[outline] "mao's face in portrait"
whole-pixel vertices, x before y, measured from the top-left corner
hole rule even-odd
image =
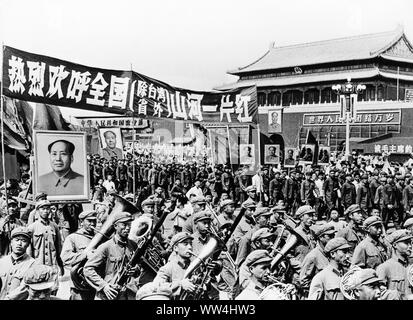
[[[51,147],[50,152],[50,161],[53,171],[58,172],[65,172],[70,169],[71,164],[73,160],[73,156],[71,155],[69,151],[69,147],[66,143],[62,142],[57,142]]]
[[[105,141],[108,147],[112,149],[116,147],[116,135],[115,135],[111,132],[107,132],[105,136]]]
[[[278,114],[275,112],[273,112],[272,115],[272,122],[273,124],[277,124],[278,122]]]

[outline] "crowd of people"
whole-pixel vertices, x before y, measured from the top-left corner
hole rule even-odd
[[[386,155],[379,161],[361,155],[345,160],[331,160],[327,166],[302,166],[297,162],[294,168],[261,166],[253,173],[250,166],[211,165],[208,161],[188,163],[165,163],[144,155],[134,158],[129,154],[123,159],[113,158],[109,160],[98,155],[89,155],[91,208],[78,203],[52,203],[45,194],[30,195],[30,175],[26,166],[21,181],[7,181],[1,190],[0,209],[0,299],[55,299],[61,277],[70,271],[72,281],[69,298],[74,300],[153,299],[185,300],[196,299],[227,300],[290,299],[313,300],[373,299],[386,300],[412,300],[413,277],[411,273],[413,216],[413,158],[402,164],[389,162]]]

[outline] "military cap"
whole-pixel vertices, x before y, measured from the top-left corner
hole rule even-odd
[[[408,240],[412,238],[413,238],[413,235],[408,230],[402,229],[400,229],[395,231],[392,234],[387,237],[387,238],[391,245],[392,244],[402,241]]]
[[[71,142],[63,139],[59,139],[59,140],[54,141],[48,145],[48,152],[50,153],[52,147],[55,143],[62,142],[66,144],[67,145],[69,154],[71,154],[72,155],[75,149],[75,145]]]
[[[225,206],[229,205],[234,204],[234,201],[230,199],[226,199],[226,200],[221,201],[220,206],[222,210]]]
[[[27,270],[24,276],[24,283],[34,290],[42,290],[51,289],[56,283],[56,279],[57,275],[53,268],[49,266],[40,264],[34,264]]]
[[[191,198],[190,202],[192,203],[190,204],[201,203],[206,203],[206,200],[204,196],[196,196],[192,198]]]
[[[132,193],[129,193],[127,194],[123,197],[127,200],[132,200],[133,202],[134,196]]]
[[[186,240],[189,239],[193,240],[194,239],[191,234],[190,234],[187,232],[180,232],[176,234],[172,237],[172,238],[170,242],[170,246],[172,247],[177,244]]]
[[[303,205],[298,208],[295,214],[296,217],[300,217],[305,214],[314,214],[315,212],[315,210],[309,205]]]
[[[155,205],[155,201],[151,198],[148,198],[144,200],[141,204],[142,208],[144,206],[153,206]]]
[[[273,236],[274,236],[274,233],[270,232],[270,230],[269,229],[264,227],[265,228],[261,228],[254,232],[251,238],[251,241],[254,242],[254,241],[266,238]]]
[[[252,185],[250,187],[249,185],[246,189],[245,187],[245,192],[251,192],[256,191],[256,187]]]
[[[92,219],[96,219],[97,217],[97,212],[93,210],[86,210],[88,211],[84,211],[79,214],[79,219],[82,220],[87,219],[85,218]]]
[[[352,247],[348,244],[347,240],[341,237],[336,237],[328,241],[324,249],[327,253],[330,253],[335,251],[339,249],[345,249],[350,248]]]
[[[113,190],[109,190],[108,192],[107,190],[107,195],[113,195],[118,194]]]
[[[328,223],[326,223],[322,225],[314,225],[309,228],[313,231],[315,237],[318,238],[324,235],[325,234],[333,234],[335,233],[335,229],[334,226]]]
[[[154,282],[149,282],[142,286],[137,292],[135,299],[138,300],[170,300],[170,299],[172,295],[172,289],[171,291],[169,283]]]
[[[349,215],[357,212],[361,212],[361,209],[359,205],[357,204],[353,204],[351,205],[346,209],[344,213],[345,215]]]
[[[116,212],[113,218],[113,224],[119,223],[120,222],[124,222],[133,221],[133,217],[130,213],[126,212]]]
[[[38,193],[35,198],[35,200],[36,202],[42,200],[42,199],[45,200],[47,199],[47,194],[45,193]]]
[[[368,179],[368,175],[367,174],[363,174],[361,177],[361,179]]]
[[[387,178],[383,176],[383,177],[380,178],[380,181],[383,182],[387,182]]]
[[[404,228],[408,228],[412,226],[413,226],[413,218],[410,218],[406,220],[403,225]]]
[[[42,207],[47,206],[51,206],[51,205],[50,201],[46,200],[41,200],[37,202],[36,203],[35,208],[36,210]]]
[[[361,269],[357,271],[353,274],[353,278],[350,287],[350,289],[355,289],[363,285],[365,285],[382,282],[382,281],[378,276],[375,270],[371,268],[366,268],[368,269]]]
[[[363,229],[367,230],[369,227],[378,224],[382,224],[382,221],[380,217],[376,216],[369,216],[363,223]]]
[[[11,239],[18,236],[24,236],[30,240],[31,240],[31,235],[32,235],[30,230],[26,227],[17,227],[13,229],[11,233]]]
[[[250,253],[246,258],[245,261],[245,265],[248,267],[258,264],[267,263],[265,264],[270,264],[273,258],[270,256],[267,250],[259,249],[260,250],[255,250]]]
[[[242,205],[243,207],[248,208],[256,208],[257,206],[257,204],[252,200],[247,200],[243,202]]]
[[[211,215],[208,211],[204,210],[199,212],[198,212],[194,214],[194,219],[193,217],[194,223],[197,223],[198,221],[207,220],[212,220],[212,216]]]
[[[254,217],[257,218],[260,216],[265,216],[272,215],[272,213],[268,207],[258,207],[253,214]]]

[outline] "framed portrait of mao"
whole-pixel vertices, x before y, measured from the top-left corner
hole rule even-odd
[[[33,194],[45,192],[49,201],[89,201],[89,173],[86,148],[86,133],[82,132],[62,131],[34,131],[34,157],[33,180]]]
[[[101,145],[101,156],[108,160],[112,160],[112,158],[116,158],[118,160],[123,159],[123,141],[121,133],[121,129],[116,127],[112,128],[99,128],[99,134]]]

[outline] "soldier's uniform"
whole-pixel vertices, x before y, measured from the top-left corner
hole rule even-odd
[[[365,236],[364,231],[356,227],[353,221],[350,221],[347,226],[343,229],[337,232],[336,237],[341,237],[347,240],[348,243],[351,247],[353,251],[357,245],[363,240]],[[361,210],[360,206],[355,204],[351,206],[346,210],[345,214],[349,215],[350,213],[361,212]]]
[[[79,230],[71,234],[66,238],[62,248],[61,257],[63,264],[72,268],[86,259],[82,254],[89,244],[94,237],[88,233],[82,227]],[[95,290],[91,288],[87,288],[77,287],[75,283],[72,284],[75,287],[71,287],[71,296],[70,300],[93,300],[96,294]],[[96,219],[97,215],[96,211],[83,211],[79,216],[79,220],[90,219]]]
[[[316,247],[316,242],[313,236],[310,231],[305,229],[301,223],[299,226],[294,229],[302,238],[304,241],[304,243],[300,243],[294,250],[294,257],[302,262],[304,258],[310,251]],[[298,208],[296,212],[296,217],[300,219],[302,215],[307,214],[311,215],[315,214],[315,210],[309,205],[305,205]]]
[[[192,235],[193,239],[192,246],[192,252],[196,255],[198,255],[202,249],[210,239],[210,235],[208,234],[204,236],[196,229],[195,228],[195,232]],[[193,219],[194,223],[195,224],[200,221],[207,220],[212,221],[212,217],[208,212],[204,210],[197,213],[193,215]]]
[[[130,240],[123,241],[116,234],[115,236],[98,247],[84,266],[84,275],[87,281],[97,292],[97,298],[105,300],[107,299],[102,290],[107,284],[111,282],[118,271],[128,263],[137,247],[136,243]],[[114,219],[113,223],[132,221],[133,219],[131,215],[127,213],[121,212]],[[134,299],[135,292],[132,299],[129,291],[125,295],[117,297],[120,300],[125,300]],[[133,286],[130,286],[131,291],[133,291]],[[129,283],[130,285],[133,279]]]
[[[167,288],[171,291],[171,297],[176,297],[180,295],[182,291],[181,285],[180,283],[183,279],[185,273],[190,263],[190,259],[187,261],[182,261],[175,256],[174,258],[169,260],[165,265],[160,268],[156,276],[153,281],[154,284],[165,284]],[[179,243],[188,239],[194,240],[192,236],[185,232],[180,232],[173,236],[170,243],[171,247],[172,247]]]
[[[306,290],[309,288],[312,278],[329,264],[328,258],[325,252],[320,243],[318,243],[316,247],[309,252],[304,258],[301,264],[300,274],[299,277],[299,281],[302,291]],[[326,224],[320,227],[315,226],[311,226],[315,236],[318,238],[326,234],[334,235],[335,231],[332,225]]]
[[[317,274],[314,277],[311,282],[309,293],[308,300],[344,300],[344,297],[340,289],[340,282],[343,275],[343,271],[336,269],[331,263]],[[351,247],[344,238],[334,238],[326,244],[325,250],[328,254],[337,250],[342,249],[347,249]]]
[[[6,256],[5,256],[0,259],[0,283],[2,284],[0,287],[0,300],[22,300],[26,299],[28,294],[25,283],[22,281],[25,273],[33,264],[35,260],[25,253],[18,257],[12,253]],[[18,236],[25,236],[30,242],[31,238],[30,231],[24,227],[17,227],[12,231],[11,236],[12,239]]]
[[[382,279],[386,286],[390,290],[397,290],[402,296],[407,295],[412,293],[412,289],[409,285],[408,276],[406,268],[408,267],[408,261],[397,257],[398,256],[393,255],[392,257],[377,267],[377,273],[380,279]],[[393,232],[388,238],[390,243],[393,244],[402,241],[411,240],[413,237],[407,230],[400,229]]]
[[[381,243],[368,236],[358,244],[355,249],[353,254],[352,261],[352,265],[356,265],[362,268],[370,268],[374,269],[380,264],[387,260],[387,249],[384,244]],[[363,227],[366,231],[371,226],[375,225],[379,225],[381,227],[382,222],[380,218],[376,216],[372,216],[364,220]]]

